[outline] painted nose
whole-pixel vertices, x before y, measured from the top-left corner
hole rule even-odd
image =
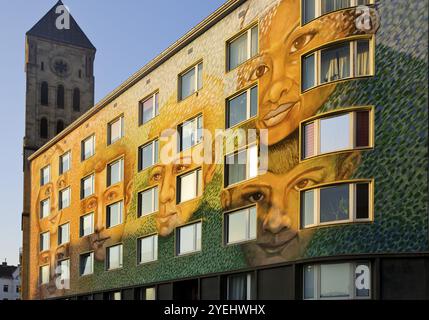
[[[161,204],[162,203],[166,203],[174,201],[175,193],[175,191],[173,187],[169,184],[166,184],[161,187],[160,195],[159,195]]]
[[[272,84],[270,89],[268,98],[269,102],[274,104],[279,102],[280,98],[284,95],[285,95],[289,92],[292,85],[292,80],[288,79],[289,78],[284,78],[284,79],[276,81]]]
[[[273,206],[270,210],[263,223],[263,227],[264,231],[267,231],[273,234],[277,234],[284,230],[286,230],[290,229],[291,225],[291,221],[288,215],[282,209]]]

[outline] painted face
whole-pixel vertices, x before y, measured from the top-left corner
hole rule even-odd
[[[261,30],[260,43],[260,55],[252,61],[250,67],[244,67],[242,71],[245,75],[247,83],[259,80],[259,114],[257,124],[258,129],[269,129],[269,145],[275,144],[288,136],[298,128],[300,121],[312,116],[323,105],[334,90],[335,85],[326,85],[301,94],[301,56],[310,51],[334,40],[346,37],[354,32],[353,18],[341,13],[330,15],[314,21],[302,27],[300,20],[300,0],[290,0],[281,2],[268,27],[265,31]]]
[[[258,208],[257,241],[243,245],[250,265],[259,265],[283,262],[299,254],[305,248],[310,232],[305,236],[300,232],[299,221],[299,202],[300,190],[323,183],[336,181],[340,175],[337,171],[337,155],[315,159],[310,162],[305,162],[297,165],[285,174],[278,175],[271,172],[259,177],[259,179],[240,186],[233,190],[225,191],[222,195],[222,203],[225,209],[231,209],[256,204]],[[353,169],[357,166],[354,157],[349,157],[343,164],[348,176],[348,169]]]

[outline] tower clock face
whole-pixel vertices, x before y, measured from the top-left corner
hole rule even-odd
[[[70,65],[69,64],[66,59],[65,59],[61,57],[57,57],[57,58],[52,59],[51,67],[55,74],[61,77],[65,77],[69,75],[71,71]]]

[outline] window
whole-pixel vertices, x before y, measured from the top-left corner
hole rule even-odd
[[[46,266],[41,266],[39,270],[39,280],[41,285],[48,284],[50,279],[50,266],[48,265],[44,265]]]
[[[69,207],[70,205],[71,191],[69,186],[69,188],[59,191],[59,210],[61,210]]]
[[[70,225],[71,224],[67,223],[60,226],[59,225],[58,232],[58,245],[61,245],[69,242],[70,240]]]
[[[92,252],[88,253],[82,254],[80,256],[80,276],[85,276],[93,274],[94,264],[94,253]]]
[[[57,108],[59,108],[64,109],[65,101],[65,92],[64,87],[63,85],[59,85],[57,88]]]
[[[145,170],[146,169],[154,165],[158,162],[159,144],[159,140],[155,140],[139,148],[139,171]]]
[[[179,100],[183,100],[194,93],[198,91],[202,88],[202,76],[203,66],[202,62],[194,66],[184,73],[179,76]]]
[[[121,244],[119,245],[118,245],[107,248],[107,257],[106,262],[107,260],[107,267],[106,265],[107,270],[112,270],[122,268],[123,264],[123,245]]]
[[[227,43],[227,51],[228,55],[227,68],[229,70],[235,69],[235,68],[258,54],[258,26],[254,26]]]
[[[57,122],[56,133],[58,134],[62,132],[64,130],[65,126],[64,122],[62,120],[58,120]]]
[[[238,124],[251,118],[256,116],[257,112],[258,104],[258,87],[256,86],[251,88],[228,100],[227,105],[227,128],[231,128]]]
[[[47,82],[42,82],[41,87],[41,105],[48,106],[49,104],[49,90]]]
[[[107,206],[107,227],[110,228],[122,224],[123,220],[123,216],[122,212],[123,208],[123,202],[121,201]]]
[[[108,300],[118,301],[122,300],[122,295],[120,291],[116,292],[112,292],[108,294],[107,299]]]
[[[118,183],[122,181],[123,179],[123,159],[120,159],[108,165],[107,170],[107,187]]]
[[[301,158],[305,159],[322,154],[339,151],[360,148],[366,148],[371,147],[372,143],[371,138],[371,110],[359,110],[359,111],[337,114],[332,116],[328,116],[308,122],[304,123],[301,129],[302,143],[302,154]]]
[[[155,93],[145,100],[141,101],[139,105],[139,125],[145,124],[146,123],[158,115],[159,115],[159,93]]]
[[[40,202],[40,219],[43,219],[49,216],[50,214],[50,200],[49,198]]]
[[[202,169],[198,169],[191,172],[182,175],[177,178],[177,204],[182,203],[196,198],[202,195],[203,184],[202,179]]]
[[[80,110],[80,90],[77,88],[76,87],[73,91],[73,109],[75,112],[79,112]]]
[[[158,187],[156,187],[140,192],[138,195],[138,216],[140,217],[148,215],[158,211]]]
[[[119,140],[123,137],[123,117],[121,117],[117,119],[108,124],[108,143],[109,145],[114,143]]]
[[[95,136],[92,136],[82,141],[81,146],[82,153],[81,155],[82,161],[86,160],[93,156],[95,153]]]
[[[231,154],[225,157],[225,187],[246,180],[253,178],[257,176],[258,168],[258,148],[256,144],[247,148]]]
[[[359,183],[341,184],[323,187],[301,192],[301,227],[306,228],[319,225],[337,223],[346,223],[360,221],[369,221],[371,217],[371,182],[357,182]]]
[[[156,300],[156,288],[154,287],[151,287],[147,288],[142,288],[138,291],[140,291],[140,300],[144,300],[151,301],[149,300],[153,301]]]
[[[371,295],[371,277],[370,264],[366,262],[360,262],[358,263],[346,263],[330,264],[310,265],[304,266],[303,274],[304,288],[304,299],[368,299]]]
[[[91,213],[80,217],[80,237],[84,237],[90,235],[94,232],[94,213]]]
[[[178,126],[179,141],[178,146],[178,152],[183,151],[201,142],[203,135],[203,119],[202,114],[196,117],[183,123]]]
[[[41,183],[40,181],[41,186],[43,186],[50,182],[50,167],[49,165],[41,169]]]
[[[157,234],[152,236],[146,237],[139,239],[138,240],[138,262],[141,264],[156,261],[158,258],[158,238]]]
[[[372,40],[368,39],[357,40],[335,44],[312,53],[303,57],[302,64],[302,90],[304,91],[316,86],[334,81],[356,77],[369,76],[373,74],[373,69],[372,48],[370,44]]]
[[[81,180],[81,199],[84,199],[94,194],[94,176],[93,174],[91,175],[86,177]]]
[[[40,252],[46,251],[50,249],[50,234],[49,232],[45,232],[45,233],[40,234]]]
[[[177,255],[182,255],[191,253],[201,251],[201,234],[202,230],[201,229],[202,223],[198,222],[193,224],[181,227],[178,228],[176,234],[176,251]]]
[[[68,152],[61,156],[60,157],[59,166],[59,171],[60,175],[61,175],[69,171],[71,167],[71,154],[72,153]]]
[[[48,126],[48,120],[46,118],[42,118],[40,121],[40,137],[43,139],[47,139],[48,137],[48,131],[49,133]]]
[[[362,5],[368,5],[374,2],[370,0],[302,0],[302,24],[305,24],[316,18],[320,16],[334,11],[352,7]]]
[[[236,244],[242,242],[251,240],[256,239],[256,235],[257,229],[256,230],[257,221],[256,206],[237,211],[226,214],[225,219],[225,240],[226,244]]]
[[[251,292],[252,276],[249,272],[244,274],[240,274],[228,276],[227,281],[227,300],[251,300]]]
[[[70,280],[70,261],[71,260],[67,259],[58,262],[59,272],[60,278],[59,278],[61,282]]]
[[[7,285],[3,285],[3,292],[8,292],[9,290],[9,286]]]

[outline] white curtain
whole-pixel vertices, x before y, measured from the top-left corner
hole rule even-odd
[[[356,75],[359,76],[369,75],[370,71],[369,58],[369,45],[368,41],[359,41],[357,44],[357,48],[356,69]]]
[[[322,51],[321,62],[321,82],[324,83],[333,81],[349,77],[350,71],[350,57],[349,44],[347,43],[346,45],[342,45],[335,48]]]

